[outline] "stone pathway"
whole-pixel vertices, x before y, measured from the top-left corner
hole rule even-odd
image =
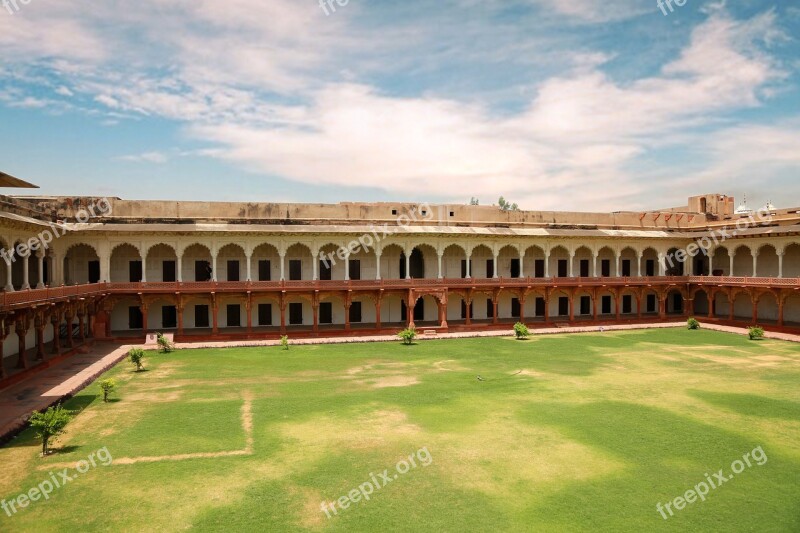
[[[87,354],[78,354],[22,382],[0,391],[0,443],[7,436],[15,433],[22,428],[31,412],[42,409],[78,392],[88,385],[98,376],[124,358],[132,346],[107,343],[96,343]],[[391,335],[376,336],[322,338],[289,340],[291,345],[334,344],[378,342],[399,342],[398,337]],[[181,349],[275,346],[280,344],[279,340],[179,343],[175,347]],[[510,330],[504,331],[447,333],[433,335],[419,335],[418,340],[423,341],[440,339],[494,337],[510,336],[514,333]],[[638,325],[634,324],[602,326],[602,330],[607,332],[614,331],[686,327],[685,321]],[[601,326],[568,327],[531,329],[532,336],[569,333],[600,332]],[[702,328],[712,330],[745,335],[748,329],[704,323]],[[766,332],[766,338],[800,343],[800,335]],[[154,348],[151,346],[140,346],[144,348]]]

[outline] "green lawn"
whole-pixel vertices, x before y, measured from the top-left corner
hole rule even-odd
[[[105,374],[120,382],[116,401],[104,405],[96,383],[68,403],[69,407],[83,409],[56,446],[60,452],[43,460],[30,430],[0,451],[0,497],[8,500],[48,479],[49,474],[106,446],[115,461],[109,466],[98,466],[10,517],[0,511],[0,531],[320,531],[800,531],[800,345],[712,332],[672,329],[538,337],[522,342],[507,338],[426,341],[407,348],[399,343],[320,346],[179,351],[170,355],[148,354],[147,372],[137,373],[125,362]],[[729,478],[732,463],[760,446],[768,460],[760,466],[755,462],[707,495],[664,520],[655,507],[672,501],[722,469]],[[424,447],[433,461],[413,467],[370,496],[327,518],[320,503],[336,501],[385,470],[395,474],[397,462]]]

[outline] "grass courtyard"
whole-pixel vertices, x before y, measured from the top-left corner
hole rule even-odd
[[[397,343],[227,349],[148,353],[145,372],[138,373],[125,361],[104,375],[119,382],[115,401],[104,404],[96,382],[66,404],[81,411],[55,446],[59,452],[43,460],[31,429],[0,450],[0,498],[11,499],[103,447],[114,457],[111,466],[97,466],[10,517],[0,511],[0,531],[377,531],[800,531],[800,345],[771,340],[752,342],[745,337],[709,331],[666,329],[536,337],[524,341],[502,338],[425,341],[409,348]],[[721,469],[729,480],[665,520],[655,507],[682,495]],[[386,470],[392,479],[369,496],[325,515],[320,504],[339,500]],[[732,464],[759,446],[767,459],[730,477]],[[409,466],[409,455],[424,449],[427,467],[418,453],[415,466]],[[397,474],[396,464],[405,458],[408,472]]]

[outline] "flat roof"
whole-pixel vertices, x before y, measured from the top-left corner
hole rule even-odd
[[[37,189],[40,187],[15,177],[3,172],[0,172],[0,187],[5,188],[28,188]]]

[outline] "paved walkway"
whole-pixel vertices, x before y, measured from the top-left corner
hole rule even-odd
[[[5,435],[17,432],[25,423],[31,412],[42,409],[76,393],[88,385],[97,377],[125,357],[132,346],[107,343],[96,343],[87,354],[78,354],[26,380],[0,392],[0,443]],[[363,337],[342,337],[289,340],[292,345],[331,344],[381,342],[398,342],[398,337],[391,335]],[[258,346],[275,346],[281,343],[277,340],[179,343],[175,346],[180,349],[245,347]],[[419,340],[510,336],[511,330],[501,331],[448,333],[433,335],[419,335]],[[602,331],[615,331],[686,327],[685,321],[637,325],[633,324],[603,326]],[[597,332],[601,331],[601,326],[578,326],[553,328],[531,329],[532,336],[554,334]],[[747,329],[713,324],[701,324],[704,329],[747,335]],[[766,332],[766,338],[800,342],[800,335]],[[145,348],[156,348],[153,346],[141,346]]]

